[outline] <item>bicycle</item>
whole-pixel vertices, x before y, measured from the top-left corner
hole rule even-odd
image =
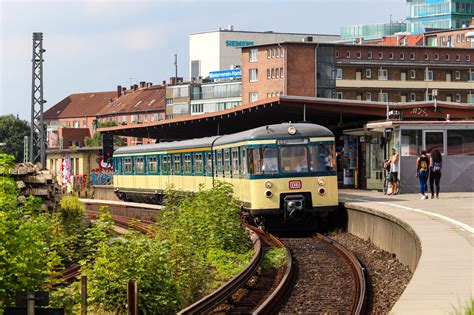
[[[400,181],[397,177],[397,182],[396,180],[397,186],[397,191],[393,192],[392,189],[392,184],[390,181],[390,165],[389,161],[385,161],[387,162],[384,162],[384,170],[385,176],[383,189],[384,195],[391,194],[396,195],[400,193]]]

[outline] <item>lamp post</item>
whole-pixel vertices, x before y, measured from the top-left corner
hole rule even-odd
[[[438,89],[433,89],[432,92],[433,97],[434,101],[434,110],[436,113],[437,109],[437,99]]]

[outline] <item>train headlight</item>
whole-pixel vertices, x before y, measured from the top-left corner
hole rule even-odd
[[[325,179],[323,178],[319,178],[318,181],[318,185],[323,186],[325,185]]]
[[[273,184],[271,181],[267,180],[268,181],[264,181],[266,182],[264,183],[266,188],[268,189],[272,188]]]
[[[267,190],[265,192],[265,196],[268,198],[270,198],[274,195],[273,194],[271,190]]]
[[[290,126],[288,129],[288,133],[291,135],[292,135],[296,134],[296,130],[297,131],[295,127],[294,126]]]
[[[324,195],[326,194],[326,189],[324,187],[320,187],[318,190],[319,195],[323,196]]]

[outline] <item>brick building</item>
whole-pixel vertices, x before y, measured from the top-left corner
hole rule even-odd
[[[159,121],[165,118],[166,103],[165,100],[166,93],[165,86],[159,85],[153,85],[152,83],[140,82],[140,85],[134,85],[128,90],[124,87],[118,86],[115,95],[115,100],[105,105],[97,114],[97,120],[99,123],[106,122],[113,122],[117,125],[127,125],[144,124]],[[148,139],[142,138],[133,138],[129,137],[127,140],[127,145],[133,145],[149,143]]]
[[[266,98],[284,95],[332,98],[385,102],[410,102],[432,100],[435,96],[438,100],[451,102],[474,103],[474,49],[421,47],[327,44],[304,43],[283,43],[242,48],[242,99],[244,104]]]

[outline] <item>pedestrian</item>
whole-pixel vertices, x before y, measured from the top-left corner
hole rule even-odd
[[[392,152],[391,150],[392,155],[389,161],[390,165],[389,180],[392,186],[392,191],[387,195],[394,195],[398,194],[398,164],[399,156],[397,153],[395,148],[392,148]]]
[[[435,149],[430,153],[430,170],[429,179],[431,195],[431,199],[435,198],[434,197],[436,187],[436,198],[439,199],[440,183],[442,164],[442,156],[439,150]]]
[[[422,150],[416,162],[416,176],[418,177],[419,181],[419,186],[421,197],[421,199],[428,199],[427,190],[427,183],[429,172],[430,164],[430,160],[427,155],[425,150]]]

